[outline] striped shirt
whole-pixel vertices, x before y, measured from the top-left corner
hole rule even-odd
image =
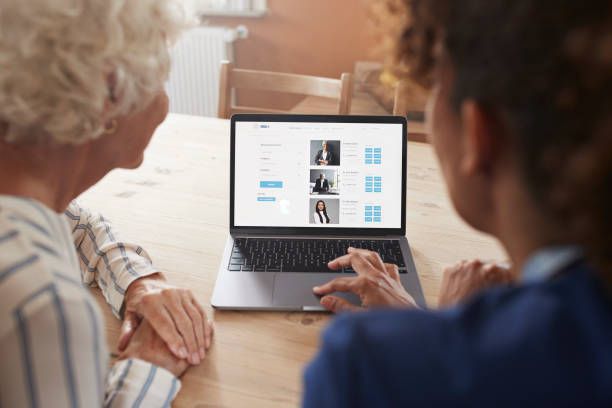
[[[114,314],[119,317],[126,289],[133,280],[155,272],[149,257],[141,247],[118,241],[109,223],[102,216],[95,216],[73,202],[63,215],[59,215],[37,201],[9,196],[0,196],[0,348],[0,407],[71,407],[118,406],[145,407],[169,406],[180,387],[180,381],[167,370],[138,359],[117,361],[108,371],[109,356],[105,340],[103,318],[86,285],[99,286]]]

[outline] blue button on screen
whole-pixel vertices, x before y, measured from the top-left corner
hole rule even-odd
[[[281,181],[260,181],[260,188],[283,188],[283,182]]]

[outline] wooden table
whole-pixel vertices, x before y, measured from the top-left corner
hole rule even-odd
[[[319,313],[285,313],[213,311],[209,303],[228,229],[229,121],[172,114],[158,130],[147,152],[144,164],[137,171],[116,170],[82,196],[80,202],[111,219],[123,238],[140,243],[149,251],[159,269],[166,272],[171,282],[191,288],[216,322],[216,336],[210,353],[201,365],[190,369],[183,378],[183,387],[174,405],[178,407],[289,407],[300,405],[302,369],[316,352],[321,332],[330,320],[330,315]],[[502,250],[494,241],[473,231],[457,218],[449,202],[430,145],[409,142],[408,157],[407,233],[428,303],[435,307],[443,267],[465,258],[504,258]],[[105,312],[108,345],[115,349],[120,323],[112,316],[99,293],[98,299]]]

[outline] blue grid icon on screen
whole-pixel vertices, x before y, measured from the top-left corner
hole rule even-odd
[[[382,191],[382,177],[380,176],[366,176],[365,179],[365,192],[370,193],[381,193]]]
[[[373,164],[373,158],[374,154],[373,152],[373,148],[369,147],[366,147],[365,150],[365,163],[366,165],[370,165]]]
[[[376,192],[382,192],[382,177],[380,176],[375,176],[373,180],[373,191]]]
[[[373,151],[373,164],[381,164],[382,162],[382,148],[374,148]]]
[[[374,177],[372,176],[366,176],[365,179],[365,192],[369,192],[370,193],[374,191]]]
[[[382,207],[379,205],[366,205],[365,208],[364,215],[364,219],[365,223],[381,223],[382,221]]]
[[[365,164],[368,165],[378,164],[378,165],[382,164],[382,148],[378,147],[366,147],[365,150]]]

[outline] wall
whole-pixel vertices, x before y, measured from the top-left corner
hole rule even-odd
[[[205,19],[211,24],[233,26],[244,24],[249,28],[249,38],[236,42],[236,67],[333,77],[339,78],[342,72],[353,72],[355,60],[373,60],[373,50],[376,46],[372,27],[368,19],[368,0],[268,0],[269,13],[261,18],[232,18],[218,17]],[[259,106],[287,109],[302,98],[267,94],[257,94],[243,92],[238,96],[241,104],[255,103]]]

